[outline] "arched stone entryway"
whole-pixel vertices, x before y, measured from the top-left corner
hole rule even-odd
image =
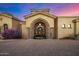
[[[36,28],[38,26],[39,23],[42,23],[41,25],[44,27],[45,27],[45,30],[44,29],[45,33],[44,36],[46,36],[47,39],[53,39],[53,38],[57,38],[57,35],[58,35],[57,30],[59,29],[57,28],[58,24],[57,24],[58,21],[57,21],[57,17],[48,13],[50,12],[46,11],[44,9],[42,13],[42,10],[40,11],[38,10],[31,13],[30,15],[25,16],[25,23],[22,25],[22,30],[24,31],[22,33],[23,33],[23,37],[28,39],[33,39],[35,35],[35,32],[34,32],[35,26],[37,24]],[[38,36],[40,36],[38,35]],[[45,12],[44,11],[45,11]],[[44,12],[44,13],[43,12]],[[44,25],[43,25],[44,24]],[[41,36],[42,36],[42,35]]]
[[[46,39],[46,26],[43,22],[39,22],[35,24],[34,27],[34,39]]]
[[[37,19],[36,19],[31,23],[30,30],[30,37],[31,39],[35,38],[36,34],[35,31],[37,26],[41,26],[40,25],[44,27],[44,30],[42,27],[43,31],[42,32],[40,30],[41,35],[40,34],[37,34],[37,36],[41,36],[40,38],[47,39],[45,38],[50,39],[51,37],[52,35],[53,37],[53,33],[51,33],[51,29],[49,25],[49,24],[45,19],[39,18]],[[45,35],[43,36],[42,37],[43,34]],[[43,32],[45,33],[41,33]],[[53,27],[52,29],[53,30]],[[38,30],[38,32],[39,32],[39,31]],[[52,32],[53,32],[53,31],[52,31]]]

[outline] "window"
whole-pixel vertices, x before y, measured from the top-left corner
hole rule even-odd
[[[64,23],[62,26],[62,28],[66,28]]]
[[[8,29],[8,25],[6,24],[2,25],[4,26],[4,30],[7,29]]]
[[[0,35],[1,33],[1,25],[0,27]]]
[[[66,27],[71,28],[71,24],[70,24]]]
[[[0,18],[0,27],[2,24],[2,18]]]

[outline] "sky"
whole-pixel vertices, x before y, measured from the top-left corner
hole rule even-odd
[[[13,15],[19,19],[22,20],[24,20],[24,17],[22,16],[30,14],[31,12],[30,13],[31,10],[29,9],[49,9],[51,14],[58,16],[79,16],[79,3],[0,3],[0,12],[7,12]]]

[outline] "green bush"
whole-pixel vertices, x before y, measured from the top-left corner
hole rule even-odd
[[[69,35],[71,36],[67,36],[60,39],[75,39],[74,35]]]
[[[79,39],[79,34],[74,35],[76,36],[72,35],[71,35],[61,38],[62,39],[70,39],[74,40],[75,39]]]

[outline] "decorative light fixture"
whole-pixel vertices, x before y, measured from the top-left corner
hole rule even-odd
[[[66,27],[71,28],[71,24],[70,24]]]
[[[62,26],[62,28],[66,28],[64,23]]]

